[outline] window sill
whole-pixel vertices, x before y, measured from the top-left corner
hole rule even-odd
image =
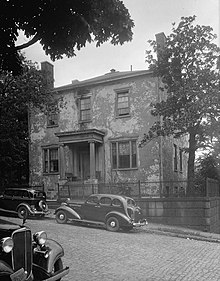
[[[116,119],[126,118],[130,118],[132,116],[129,114],[127,115],[120,116],[118,115],[117,114]]]
[[[47,128],[51,128],[58,127],[60,126],[57,124],[55,125],[47,125]]]

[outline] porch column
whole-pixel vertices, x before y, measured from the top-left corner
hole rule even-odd
[[[60,178],[63,179],[65,178],[65,167],[64,152],[64,144],[61,144],[59,148],[60,154],[60,166],[59,164],[60,172]]]
[[[96,171],[95,166],[95,142],[90,142],[90,179],[95,179],[95,169]]]

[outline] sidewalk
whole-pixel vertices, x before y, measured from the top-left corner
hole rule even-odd
[[[176,226],[159,224],[153,223],[149,223],[146,228],[145,231],[149,233],[153,233],[161,235],[165,235],[183,238],[188,239],[204,241],[211,242],[220,243],[220,234],[218,234],[196,230]]]
[[[220,234],[211,233],[207,232],[204,232],[197,230],[175,226],[153,223],[147,223],[149,224],[142,229],[147,232],[147,233],[170,236],[196,240],[211,242],[220,243]],[[54,213],[55,209],[50,209],[50,215],[46,217],[48,217],[54,219],[55,217]]]

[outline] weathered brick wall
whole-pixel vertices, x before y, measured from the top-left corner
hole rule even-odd
[[[175,225],[194,229],[204,231],[216,233],[220,233],[220,197],[215,197],[211,198],[207,197],[202,198],[200,197],[198,198],[149,198],[141,199],[137,200],[137,202],[143,210],[149,222],[162,223],[170,225]]]

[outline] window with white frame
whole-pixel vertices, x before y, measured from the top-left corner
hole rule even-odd
[[[91,119],[91,97],[89,96],[90,97],[86,96],[88,97],[84,97],[80,99],[80,121],[90,121]]]
[[[122,117],[127,116],[130,114],[130,108],[129,93],[129,89],[118,92],[120,91],[117,91],[116,106],[116,114],[118,117]]]
[[[43,151],[43,169],[44,173],[57,173],[59,170],[59,165],[58,152],[58,148],[44,148]]]
[[[128,169],[137,168],[137,147],[136,140],[129,140],[127,141],[116,141],[111,143],[112,166],[113,169]]]

